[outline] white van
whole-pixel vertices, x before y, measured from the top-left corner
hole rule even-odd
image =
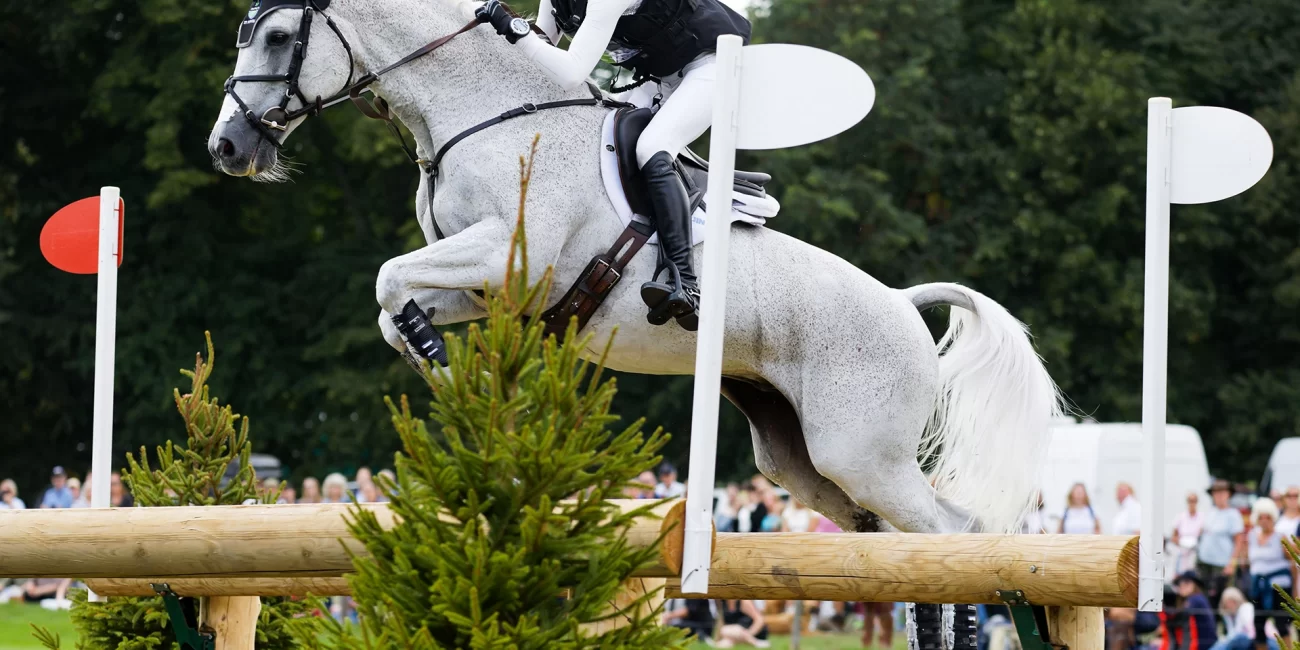
[[[1266,496],[1273,491],[1283,491],[1292,486],[1300,486],[1300,437],[1292,437],[1279,440],[1272,453],[1258,489],[1258,494]]]
[[[1094,512],[1099,519],[1103,534],[1112,534],[1112,523],[1119,507],[1114,495],[1119,482],[1126,482],[1133,486],[1139,503],[1147,504],[1142,493],[1141,444],[1141,423],[1079,423],[1067,418],[1052,425],[1049,445],[1039,482],[1046,513],[1045,526],[1049,532],[1056,532],[1066,506],[1068,492],[1074,483],[1082,483],[1087,489]],[[1182,425],[1167,425],[1166,430],[1166,469],[1164,530],[1166,535],[1171,533],[1175,518],[1185,510],[1187,492],[1198,492],[1201,508],[1209,507],[1207,491],[1211,480],[1201,438],[1195,429]]]

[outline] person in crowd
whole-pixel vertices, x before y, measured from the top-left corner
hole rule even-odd
[[[276,479],[268,477],[261,482],[259,489],[260,496],[263,501],[271,494],[280,488],[280,481]],[[277,496],[277,503],[279,502]]]
[[[373,474],[369,467],[364,466],[359,468],[355,476],[356,489],[354,495],[356,502],[361,503],[369,503],[365,500],[366,484],[373,484]]]
[[[82,490],[82,483],[77,477],[69,477],[66,484],[73,497],[72,505],[69,507],[76,507],[76,503],[80,499]]]
[[[1277,529],[1284,535],[1290,537],[1300,534],[1300,486],[1288,486],[1283,494],[1282,511],[1277,523]]]
[[[1175,566],[1176,575],[1191,570],[1195,570],[1196,562],[1196,548],[1204,525],[1205,515],[1203,511],[1198,510],[1199,498],[1195,492],[1189,492],[1186,497],[1187,509],[1175,519],[1171,540],[1177,552]],[[1206,584],[1202,577],[1202,585]]]
[[[359,486],[357,500],[361,503],[381,503],[388,502],[387,497],[383,496],[378,489],[374,481],[370,480]]]
[[[1270,498],[1260,498],[1252,506],[1251,518],[1252,528],[1247,537],[1250,596],[1256,610],[1254,643],[1256,648],[1261,650],[1270,644],[1263,628],[1270,617],[1279,631],[1289,629],[1289,617],[1282,607],[1283,602],[1274,586],[1291,592],[1295,590],[1297,568],[1286,555],[1282,542],[1283,535],[1276,528],[1279,511],[1277,505]],[[1234,569],[1235,559],[1228,565]]]
[[[657,472],[658,480],[654,490],[654,494],[655,498],[675,498],[684,496],[686,489],[685,485],[677,480],[678,473],[674,465],[668,462],[664,462],[659,467]]]
[[[70,508],[73,501],[73,495],[66,485],[67,475],[62,466],[56,466],[53,470],[51,478],[51,487],[46,490],[40,503],[40,508]]]
[[[1066,507],[1058,529],[1058,533],[1069,534],[1100,534],[1100,523],[1091,506],[1086,487],[1081,483],[1076,483],[1071,488],[1068,494]]]
[[[132,495],[126,489],[119,472],[112,472],[110,479],[110,488],[109,505],[112,507],[131,507],[135,504]]]
[[[1251,650],[1254,646],[1255,631],[1254,614],[1254,607],[1237,587],[1229,587],[1221,594],[1219,610],[1223,620],[1226,633],[1209,650]]]
[[[331,473],[325,478],[322,488],[323,496],[322,503],[348,503],[348,499],[347,480],[341,473]]]
[[[93,473],[88,471],[83,482],[81,491],[77,499],[75,499],[71,507],[74,508],[87,508],[91,507],[91,497],[93,482]]]
[[[735,482],[729,482],[726,487],[714,510],[715,526],[718,531],[725,532],[733,531],[736,527],[738,510],[739,488]]]
[[[1111,533],[1117,535],[1132,536],[1140,534],[1141,522],[1141,508],[1131,485],[1126,482],[1119,482],[1116,488],[1116,500],[1120,507],[1113,519]]]
[[[296,503],[296,491],[292,483],[286,482],[277,500],[276,504],[292,504]]]
[[[895,603],[884,603],[868,602],[863,604],[864,611],[862,644],[864,648],[872,647],[873,637],[878,643],[878,647],[884,650],[888,650],[892,648],[894,625],[893,611]]]
[[[377,473],[376,484],[378,486],[388,486],[392,489],[396,489],[397,479],[394,471],[390,469],[384,469]],[[381,495],[383,492],[381,488]]]
[[[624,487],[623,494],[625,498],[634,499],[653,498],[654,490],[657,481],[652,471],[644,471],[637,478]]]
[[[1217,629],[1215,613],[1204,593],[1202,579],[1193,571],[1188,571],[1175,578],[1174,587],[1180,599],[1181,607],[1188,615],[1185,650],[1207,650],[1217,641]]]
[[[765,480],[759,481],[751,480],[750,486],[748,490],[748,499],[751,506],[749,513],[749,523],[748,532],[758,532],[762,530],[763,522],[768,514],[768,503],[767,494],[772,492],[770,485]]]
[[[664,613],[661,619],[661,625],[683,628],[688,631],[690,637],[698,640],[703,639],[711,639],[715,624],[717,614],[716,607],[716,601],[709,599],[670,599],[665,604]]]
[[[24,501],[18,497],[18,489],[16,483],[11,479],[7,478],[0,482],[0,509],[6,509],[21,510],[26,509],[26,505]]]
[[[782,532],[784,529],[784,522],[783,515],[786,505],[783,499],[772,490],[768,490],[764,496],[764,503],[767,513],[762,520],[759,529],[760,532]]]
[[[1212,500],[1212,507],[1206,512],[1201,534],[1197,547],[1197,570],[1207,590],[1207,596],[1213,606],[1218,606],[1220,595],[1233,572],[1233,564],[1238,538],[1244,531],[1244,523],[1241,513],[1229,505],[1233,487],[1227,480],[1214,480],[1209,490]]]
[[[783,522],[782,530],[786,532],[808,532],[814,528],[819,515],[791,496],[789,505],[785,508],[782,516]]]
[[[67,591],[72,583],[72,578],[39,578],[29,580],[23,584],[23,601],[30,603],[39,603],[43,600],[52,598],[58,601],[65,601]]]
[[[322,502],[322,497],[320,483],[315,477],[308,477],[303,480],[301,497],[298,499],[298,503],[309,504],[316,504]]]
[[[1037,534],[1046,533],[1046,519],[1045,506],[1041,492],[1036,492],[1034,498],[1034,506],[1026,516],[1022,524],[1021,531],[1024,534]]]
[[[767,649],[771,644],[767,641],[768,631],[762,614],[752,601],[723,600],[722,605],[723,626],[720,631],[721,639],[715,647],[733,647],[737,645],[744,645]]]

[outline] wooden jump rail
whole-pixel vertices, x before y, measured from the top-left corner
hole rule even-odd
[[[1137,600],[1138,537],[1078,535],[952,535],[817,533],[717,534],[707,598],[999,604],[1012,592],[1028,603],[1050,607],[1050,626],[1076,650],[1100,647],[1100,607],[1136,607]],[[151,584],[166,583],[178,595],[212,598],[295,595],[347,595],[350,590],[343,576],[353,568],[345,548],[362,553],[364,549],[349,536],[344,515],[352,505],[257,505],[246,506],[0,511],[0,578],[79,577],[98,594],[109,596],[153,595]],[[640,578],[667,579],[667,597],[681,597],[676,588],[681,565],[683,501],[666,503],[631,529],[628,540],[635,546],[659,545],[657,561],[635,574]],[[395,519],[385,504],[363,506],[390,527]],[[617,501],[624,511],[644,506],[645,501]],[[636,581],[640,588],[662,581]]]

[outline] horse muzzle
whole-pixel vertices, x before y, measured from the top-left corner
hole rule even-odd
[[[225,174],[241,177],[255,176],[274,167],[277,160],[277,147],[260,132],[241,124],[242,120],[232,120],[209,139],[208,148],[217,168]]]

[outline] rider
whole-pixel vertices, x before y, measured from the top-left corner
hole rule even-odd
[[[669,284],[657,282],[658,274],[642,286],[642,298],[651,309],[647,320],[658,326],[675,317],[682,327],[693,332],[698,326],[699,289],[692,265],[691,218],[687,190],[674,162],[678,154],[707,130],[711,123],[716,41],[720,35],[735,34],[749,41],[750,23],[718,0],[541,0],[537,24],[551,40],[550,44],[533,33],[496,0],[488,0],[478,12],[512,43],[518,43],[550,79],[569,90],[582,87],[606,51],[618,66],[634,70],[638,82],[657,81],[656,113],[638,142],[636,157],[649,193],[660,244],[660,270],[669,270]],[[572,39],[567,51],[557,47],[561,30]]]

